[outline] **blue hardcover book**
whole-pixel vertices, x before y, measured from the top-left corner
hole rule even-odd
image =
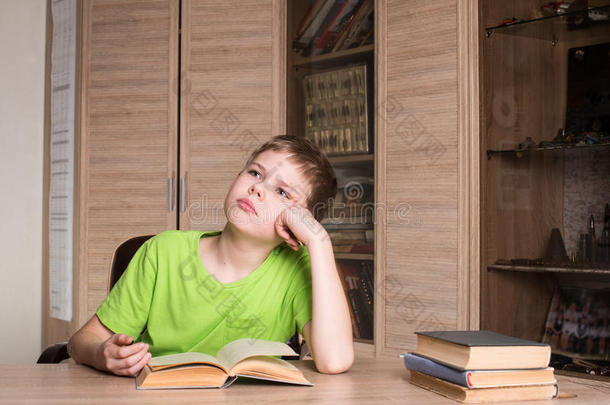
[[[427,358],[411,353],[402,355],[407,369],[431,376],[468,388],[481,388],[524,385],[539,385],[554,384],[556,381],[554,377],[554,371],[551,367],[536,369],[483,370],[458,370],[444,365]]]

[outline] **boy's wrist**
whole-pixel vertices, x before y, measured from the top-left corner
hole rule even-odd
[[[322,231],[313,236],[309,241],[305,244],[310,251],[314,249],[324,248],[328,248],[332,249],[332,244],[330,238],[328,234],[324,228],[322,228]]]

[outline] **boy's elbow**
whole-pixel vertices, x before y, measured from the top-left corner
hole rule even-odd
[[[320,373],[329,374],[339,374],[347,371],[352,366],[354,359],[353,353],[350,355],[348,355],[342,358],[337,357],[337,358],[324,361],[320,361],[316,362],[316,367]]]

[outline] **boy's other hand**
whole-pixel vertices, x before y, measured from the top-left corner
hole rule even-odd
[[[141,342],[132,345],[133,339],[131,336],[123,334],[114,334],[100,345],[98,353],[98,358],[102,366],[105,370],[117,375],[126,376],[135,376],[147,363],[150,359],[151,355],[148,351],[149,345]]]
[[[285,240],[288,245],[295,250],[299,249],[299,241],[309,247],[313,243],[329,240],[329,236],[321,224],[315,219],[310,211],[300,206],[293,206],[282,210],[275,223],[275,228],[278,235]]]

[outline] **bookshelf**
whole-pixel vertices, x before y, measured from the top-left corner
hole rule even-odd
[[[371,354],[375,353],[374,342],[373,290],[375,257],[374,250],[375,167],[373,102],[374,96],[374,44],[365,38],[373,38],[373,0],[340,2],[328,0],[324,1],[289,1],[287,9],[287,131],[311,139],[326,152],[336,171],[339,189],[333,209],[327,218],[322,221],[332,239],[338,268],[350,308],[357,352]],[[328,39],[325,49],[318,47]]]
[[[563,14],[543,15],[539,8],[532,8],[531,2],[522,0],[509,3],[493,1],[482,4],[480,47],[482,57],[481,94],[481,155],[488,157],[481,159],[482,204],[481,257],[481,328],[536,341],[548,340],[549,328],[547,323],[559,290],[568,288],[579,292],[571,298],[592,328],[597,311],[585,309],[586,294],[606,294],[610,287],[610,261],[584,258],[579,237],[588,235],[588,218],[594,215],[597,238],[601,237],[605,216],[604,207],[610,200],[610,191],[607,180],[610,173],[610,126],[603,120],[610,110],[591,101],[594,92],[607,93],[608,71],[607,57],[610,44],[610,21],[597,18],[610,12],[610,1],[591,1],[580,3],[586,8],[575,10],[576,5]],[[520,19],[515,24],[498,25],[503,19],[514,16]],[[574,352],[578,351],[576,343],[564,343]],[[607,304],[600,300],[599,313]],[[553,233],[562,237],[552,239]]]

